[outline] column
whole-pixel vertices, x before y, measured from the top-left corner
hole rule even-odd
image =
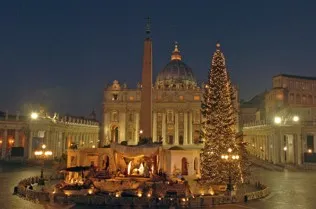
[[[164,145],[168,143],[165,142],[167,142],[166,135],[166,113],[164,113],[166,112],[162,113],[162,135],[163,143]]]
[[[126,130],[126,112],[119,112],[119,137],[118,142],[120,143],[122,141],[126,140],[125,134]]]
[[[179,143],[179,126],[178,122],[179,124],[178,119],[178,112],[175,112],[175,142],[174,140],[175,143],[173,144],[178,145]]]
[[[5,159],[6,157],[7,152],[6,152],[8,140],[7,137],[7,129],[4,130],[4,131],[2,143],[2,154],[1,159]]]
[[[139,127],[139,123],[140,117],[139,112],[136,112],[135,115],[135,135],[134,144],[136,145],[138,143],[139,139],[139,130],[140,132]]]
[[[193,127],[192,123],[193,125],[192,120],[192,113],[190,110],[189,115],[189,129],[188,133],[189,133],[188,139],[188,143],[191,144],[193,143],[192,140],[193,131]]]
[[[157,112],[153,112],[153,133],[152,134],[153,138],[153,142],[156,142],[157,140]]]
[[[104,114],[103,123],[103,137],[101,134],[101,140],[100,138],[101,142],[101,147],[105,145],[109,144],[110,136],[109,132],[110,118],[110,114],[108,112],[104,112],[106,113],[102,113]]]
[[[316,152],[316,135],[314,133],[313,135],[313,143],[314,147],[313,148],[313,152]]]
[[[188,113],[186,112],[184,112],[184,145],[187,145],[188,143]]]
[[[28,156],[28,159],[32,158],[33,154],[32,146],[32,142],[34,133],[33,131],[30,131],[28,138],[28,144],[27,142],[28,148],[28,154],[27,152]]]
[[[297,162],[295,162],[299,165],[302,164],[302,159],[303,153],[304,153],[301,144],[302,146],[302,141],[300,136],[297,134],[295,134],[294,137],[295,145],[296,145],[295,147],[296,151],[297,155],[296,153],[297,158]]]
[[[19,134],[19,130],[15,129],[15,133],[14,142],[15,147],[20,147],[21,146],[20,143]]]

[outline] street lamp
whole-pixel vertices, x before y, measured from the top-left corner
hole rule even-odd
[[[231,163],[237,160],[239,160],[239,155],[232,155],[231,152],[232,154],[232,149],[230,148],[228,148],[228,153],[230,154],[223,154],[221,155],[221,159],[222,159],[228,162],[229,168],[229,173],[228,186],[227,190],[231,192],[233,190],[232,185],[231,170]]]
[[[46,149],[46,145],[44,144],[41,146],[42,150],[38,150],[34,152],[34,154],[37,158],[41,158],[42,159],[42,163],[40,179],[38,183],[39,185],[43,185],[45,184],[44,179],[44,174],[43,176],[44,170],[44,163],[46,158],[51,157],[53,153],[49,150],[44,150]]]
[[[31,115],[31,119],[32,119],[36,120],[39,116],[37,112],[32,112]]]
[[[276,124],[280,124],[282,120],[281,117],[277,116],[274,118],[274,123]]]
[[[294,122],[298,122],[299,121],[299,117],[298,116],[294,116],[293,119]]]

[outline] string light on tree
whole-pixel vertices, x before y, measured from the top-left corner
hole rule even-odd
[[[223,163],[222,154],[234,150],[238,155],[238,162],[241,162],[244,154],[239,152],[242,150],[246,153],[246,149],[243,149],[239,146],[243,146],[236,137],[237,117],[237,111],[234,105],[235,95],[226,67],[224,55],[220,50],[221,45],[217,42],[216,46],[216,50],[213,55],[207,83],[204,90],[201,111],[204,119],[202,123],[201,137],[204,139],[204,147],[201,154],[201,181],[205,184],[211,185],[214,184],[226,184],[230,173],[232,177],[232,182],[238,183],[242,181],[241,178],[243,171],[241,163],[235,163],[229,166],[227,163]]]

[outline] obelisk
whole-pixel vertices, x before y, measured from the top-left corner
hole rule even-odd
[[[142,77],[141,99],[140,122],[140,138],[152,138],[152,43],[150,27],[150,18],[147,18],[146,33],[146,37],[144,41],[144,52],[143,56]]]

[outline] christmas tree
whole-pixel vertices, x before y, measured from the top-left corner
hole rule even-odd
[[[220,49],[220,44],[216,44],[216,50],[213,55],[211,66],[207,83],[204,90],[201,112],[203,116],[203,120],[201,133],[204,140],[204,147],[201,154],[201,181],[205,184],[211,185],[228,184],[228,186],[242,182],[242,169],[240,163],[241,158],[240,151],[236,138],[237,111],[234,105],[235,97],[234,91],[226,67],[224,56]]]

